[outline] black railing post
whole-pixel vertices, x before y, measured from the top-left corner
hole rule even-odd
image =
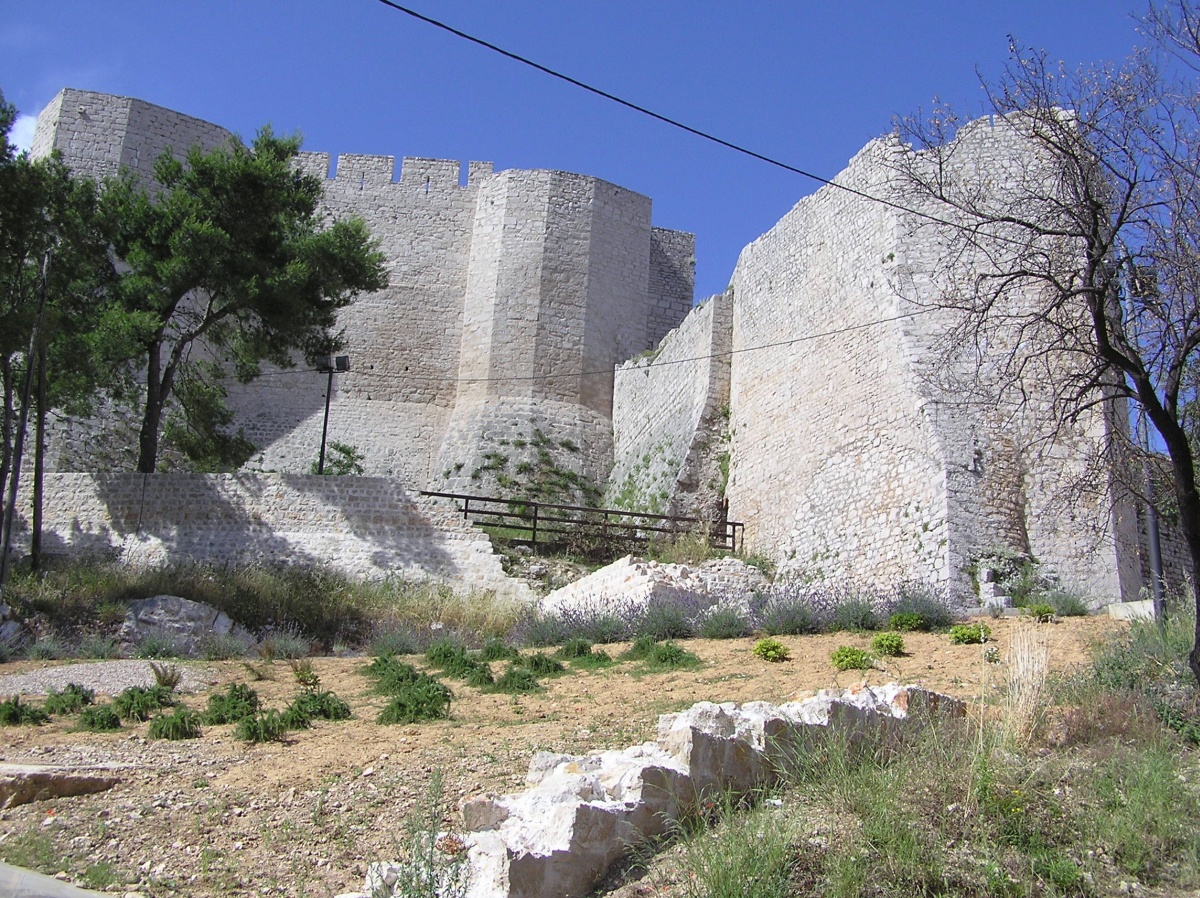
[[[532,503],[532,532],[531,541],[532,547],[536,548],[537,542],[538,514],[538,503]]]

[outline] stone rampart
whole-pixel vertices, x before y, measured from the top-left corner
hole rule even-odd
[[[132,565],[146,567],[180,563],[326,565],[354,576],[373,578],[394,575],[417,578],[443,577],[461,586],[488,589],[517,598],[529,598],[527,587],[505,575],[486,535],[470,527],[450,503],[408,492],[396,479],[373,477],[321,477],[313,475],[47,474],[45,490],[43,547],[50,554],[111,557]],[[20,498],[16,536],[20,545],[28,546],[28,488]]]

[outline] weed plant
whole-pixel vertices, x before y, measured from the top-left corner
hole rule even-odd
[[[183,706],[178,706],[169,714],[160,714],[151,719],[148,734],[150,739],[160,739],[172,741],[199,738],[201,734],[200,722],[198,716],[191,710]]]
[[[77,645],[75,654],[80,658],[86,659],[105,660],[116,658],[120,655],[116,640],[109,636],[94,634],[89,634],[80,638]]]
[[[448,687],[427,675],[421,674],[418,678],[403,688],[390,693],[390,700],[377,717],[377,723],[382,725],[409,724],[448,718],[453,694]]]
[[[230,683],[224,694],[218,693],[209,696],[206,709],[202,716],[203,723],[209,725],[232,724],[257,713],[260,707],[259,696],[254,689],[244,684]]]
[[[630,660],[641,661],[647,659],[657,643],[654,638],[647,636],[641,636],[634,640],[630,647],[619,656],[621,660]]]
[[[121,728],[121,721],[118,713],[111,704],[87,707],[82,710],[78,719],[77,728],[82,731],[97,732],[104,732],[117,730]]]
[[[532,671],[527,668],[510,664],[503,674],[496,680],[490,691],[515,695],[539,692],[543,688]]]
[[[49,715],[42,709],[22,703],[19,696],[14,696],[0,702],[0,726],[35,725],[40,725],[49,721]]]
[[[46,697],[43,704],[43,708],[48,714],[55,715],[73,714],[94,703],[95,694],[93,689],[74,683],[70,683],[61,691],[51,691]]]
[[[1060,589],[1054,589],[1046,592],[1042,597],[1044,602],[1052,606],[1055,615],[1059,617],[1082,616],[1089,614],[1089,608],[1084,599],[1077,595]]]
[[[921,584],[907,583],[899,586],[893,603],[890,608],[890,614],[914,614],[920,617],[922,625],[912,629],[938,631],[948,628],[954,622],[954,616],[946,602],[929,588]],[[890,624],[889,629],[901,629]]]
[[[836,631],[869,631],[877,629],[879,625],[879,618],[870,601],[860,598],[850,598],[838,603],[834,608],[831,619],[830,629]]]
[[[777,663],[790,660],[790,654],[785,645],[774,638],[765,638],[757,641],[752,648],[752,655],[768,662]]]
[[[591,654],[593,650],[592,643],[585,639],[581,638],[574,638],[566,641],[555,653],[558,658],[567,659],[573,659],[585,657]]]
[[[587,654],[576,657],[571,660],[571,666],[576,669],[587,670],[596,670],[610,667],[617,663],[607,652],[598,649],[594,649]]]
[[[740,814],[731,796],[725,794],[720,818],[722,822],[712,829],[684,823],[676,834],[683,838],[682,863],[688,874],[682,881],[682,894],[688,898],[773,898],[793,894],[793,870],[797,863],[793,827],[781,820],[781,815],[764,807]]]
[[[444,832],[446,820],[452,816],[452,809],[446,797],[441,772],[435,768],[431,776],[427,790],[405,817],[402,829],[404,843],[402,848],[406,862],[400,865],[397,882],[388,891],[395,898],[464,898],[470,884],[467,875],[467,854],[463,840],[453,832]]]
[[[52,634],[40,638],[25,647],[25,657],[30,660],[45,661],[60,660],[70,656],[70,652],[67,646],[60,638]]]
[[[734,608],[726,607],[718,607],[711,610],[700,622],[698,629],[698,634],[701,638],[710,639],[732,639],[748,637],[753,631],[750,621],[746,615]]]
[[[150,665],[157,686],[172,692],[176,690],[182,678],[182,670],[175,664],[161,664],[151,660]]]
[[[929,630],[928,625],[921,614],[912,612],[897,612],[890,616],[887,624],[888,630],[898,632],[911,632]]]
[[[950,631],[951,642],[956,645],[975,644],[983,644],[989,640],[991,633],[990,627],[981,621],[973,624],[958,624],[951,626]]]
[[[139,642],[133,647],[132,654],[134,658],[143,659],[167,660],[180,658],[183,653],[178,642],[172,636],[152,632],[145,634]]]
[[[315,692],[303,692],[292,703],[290,707],[295,707],[312,719],[322,719],[332,721],[346,720],[352,717],[351,709],[346,702],[330,691],[317,691]]]
[[[854,669],[863,670],[870,669],[873,665],[873,659],[869,653],[862,649],[844,645],[840,645],[830,655],[831,664],[840,671],[845,671]]]
[[[376,657],[390,657],[400,655],[414,655],[420,651],[418,640],[410,631],[394,627],[378,628],[367,646],[369,654]]]
[[[555,676],[564,673],[566,669],[561,662],[543,653],[537,652],[520,658],[512,663],[516,666],[525,667],[537,677]]]
[[[171,690],[159,685],[150,687],[130,686],[114,697],[113,706],[123,720],[147,721],[156,710],[174,705],[176,700]]]
[[[1023,612],[1038,623],[1047,623],[1053,621],[1056,615],[1056,609],[1052,604],[1046,603],[1034,603],[1024,607]]]
[[[294,660],[308,657],[311,653],[312,644],[297,624],[290,623],[280,627],[270,628],[265,631],[256,649],[257,654],[265,661],[282,660]]]
[[[303,690],[307,692],[314,692],[318,690],[320,685],[320,679],[313,666],[311,658],[289,660],[289,665],[296,683]]]
[[[237,739],[252,744],[282,741],[286,736],[288,728],[281,714],[273,709],[253,713],[241,718],[237,723],[234,734]]]
[[[701,666],[703,662],[697,655],[684,649],[672,641],[654,643],[645,657],[643,664],[645,670],[652,672],[667,670],[692,669]]]
[[[871,651],[878,655],[893,657],[903,656],[904,652],[904,641],[901,633],[892,631],[876,634],[871,643]]]
[[[479,654],[479,659],[484,662],[514,660],[521,655],[515,647],[508,645],[501,637],[492,637],[484,641]]]
[[[239,637],[231,633],[225,634],[210,633],[204,636],[198,643],[197,653],[201,659],[212,661],[231,660],[248,657],[253,643],[244,637]]]
[[[652,600],[631,623],[631,633],[636,636],[647,636],[659,641],[675,639],[688,639],[695,636],[698,628],[697,620],[707,608],[707,602],[702,608],[677,600]]]

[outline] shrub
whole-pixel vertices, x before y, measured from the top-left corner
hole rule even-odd
[[[586,655],[574,658],[571,663],[573,667],[588,670],[594,670],[610,666],[616,663],[605,651],[594,649]]]
[[[118,653],[117,643],[112,637],[93,634],[82,636],[78,641],[76,653],[80,658],[87,659],[105,660],[117,657]]]
[[[21,703],[19,695],[0,702],[0,726],[33,725],[40,725],[49,721],[49,716],[41,709],[27,705]]]
[[[873,639],[871,645],[871,650],[879,655],[895,657],[904,654],[904,641],[902,635],[898,632],[884,632],[876,635]]]
[[[169,664],[161,664],[151,661],[150,666],[157,685],[171,692],[175,691],[182,678],[182,671],[177,665]]]
[[[780,597],[768,601],[761,611],[761,630],[770,636],[783,635],[801,635],[817,633],[821,628],[820,621],[813,609],[802,600],[796,598]]]
[[[244,718],[255,714],[259,709],[259,697],[254,689],[244,684],[234,683],[228,686],[225,694],[214,694],[209,696],[206,710],[201,718],[205,724],[216,725],[236,723]]]
[[[54,635],[47,635],[28,645],[25,650],[25,656],[30,660],[38,660],[42,661],[53,660],[60,660],[67,657],[69,653],[64,643]]]
[[[411,655],[419,653],[419,645],[415,636],[409,630],[387,629],[376,633],[369,643],[368,650],[371,655],[379,657],[390,657],[398,655]]]
[[[175,659],[181,656],[180,648],[175,639],[167,635],[158,633],[147,633],[132,650],[133,657],[140,659],[154,659],[158,660]]]
[[[1039,623],[1045,623],[1050,622],[1054,619],[1056,612],[1054,606],[1048,603],[1036,603],[1025,606],[1024,611],[1031,617]]]
[[[203,637],[198,644],[198,654],[202,659],[211,661],[224,660],[230,660],[244,657],[249,654],[251,643],[244,638],[239,638],[231,633],[223,634],[212,633]]]
[[[781,662],[790,660],[790,655],[786,647],[776,639],[770,638],[764,638],[756,642],[751,650],[753,655],[768,662]]]
[[[863,649],[842,645],[832,652],[830,658],[833,665],[840,671],[855,669],[864,670],[872,668],[873,658]]]
[[[94,690],[74,683],[69,683],[61,692],[53,691],[48,694],[42,708],[49,714],[68,714],[80,711],[84,706],[93,704],[95,695]]]
[[[1060,617],[1077,616],[1085,616],[1090,613],[1086,602],[1078,595],[1061,590],[1053,590],[1045,593],[1044,600],[1053,607],[1055,614]]]
[[[983,644],[989,639],[991,632],[990,628],[985,623],[979,622],[974,624],[961,624],[953,625],[950,629],[951,643],[956,644]]]
[[[403,687],[391,693],[391,698],[389,702],[377,717],[377,723],[385,725],[396,724],[407,724],[448,718],[453,695],[450,689],[436,679],[420,673],[417,678]]]
[[[571,659],[585,657],[592,653],[592,645],[588,640],[581,638],[574,638],[566,641],[558,650],[555,654],[558,658]]]
[[[78,729],[85,731],[100,732],[118,730],[121,726],[120,717],[111,704],[84,708],[79,716]]]
[[[362,672],[376,680],[375,691],[384,694],[392,694],[406,690],[411,685],[428,676],[420,672],[412,665],[389,658],[375,658]]]
[[[684,649],[673,642],[654,643],[645,659],[645,666],[650,669],[680,669],[700,666],[702,662],[698,656]]]
[[[485,641],[480,652],[480,660],[486,662],[506,660],[513,660],[521,655],[517,649],[507,644],[500,637],[491,637]]]
[[[510,665],[506,671],[496,680],[492,688],[493,692],[512,694],[522,694],[540,691],[542,688],[533,672],[527,668]]]
[[[641,636],[634,640],[632,644],[620,657],[625,660],[643,660],[647,659],[654,648],[657,641],[651,637],[647,636]]]
[[[687,639],[695,635],[696,629],[688,609],[678,603],[669,601],[650,601],[633,624],[633,632],[639,636],[649,636],[658,641],[674,639]]]
[[[462,643],[451,639],[443,638],[436,641],[425,651],[424,655],[426,662],[435,667],[444,668],[455,664],[466,657],[466,648]]]
[[[698,631],[699,636],[706,639],[730,639],[748,637],[752,632],[752,628],[748,619],[745,615],[736,609],[727,607],[714,608],[701,622]]]
[[[161,708],[169,707],[176,703],[172,691],[161,686],[156,685],[152,687],[130,686],[114,697],[113,706],[122,719],[128,720],[145,721],[149,719],[153,712]]]
[[[288,729],[279,712],[273,709],[242,717],[237,723],[234,733],[235,737],[243,741],[253,744],[276,741],[282,741]]]
[[[310,640],[305,637],[298,626],[290,624],[289,625],[271,630],[264,636],[257,649],[259,656],[264,660],[269,661],[277,659],[290,660],[307,657],[311,654],[312,646]]]
[[[495,679],[488,665],[484,664],[476,664],[463,678],[466,685],[476,688],[485,688],[494,684]]]
[[[929,630],[942,630],[953,624],[953,615],[945,600],[923,584],[902,584],[898,590],[898,596],[891,608],[892,614],[915,614],[920,616],[924,625],[916,629]],[[892,629],[900,629],[893,626]]]
[[[859,598],[851,598],[836,605],[833,611],[831,626],[833,630],[867,631],[877,629],[879,622],[878,616],[869,601]]]
[[[289,707],[298,709],[310,718],[334,721],[349,719],[352,715],[351,709],[347,703],[333,693],[328,691],[305,692],[298,696]]]
[[[889,630],[899,632],[924,631],[930,629],[922,614],[912,612],[896,612],[889,617],[888,624]]]
[[[186,707],[178,706],[169,714],[159,714],[151,720],[148,734],[150,739],[179,740],[199,738],[201,731],[197,715]]]
[[[289,731],[310,729],[312,718],[305,706],[295,700],[284,708],[280,715],[280,719],[284,727]]]
[[[552,676],[565,672],[565,668],[562,663],[542,653],[533,653],[512,663],[528,669],[537,677]]]

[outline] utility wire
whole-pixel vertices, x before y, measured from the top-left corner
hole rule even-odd
[[[793,345],[810,341],[827,338],[916,317],[937,310],[926,308],[893,316],[778,341],[685,358],[652,362],[655,367],[662,367],[729,357],[740,354]],[[353,371],[348,373],[363,375],[368,379],[403,380],[408,381],[419,380],[427,382],[447,384],[476,384],[500,382],[544,381],[548,380],[596,376],[642,370],[638,367],[634,367],[538,375],[477,378],[441,378],[405,373],[394,373]],[[262,373],[258,378],[320,373],[309,369],[295,368]]]
[[[632,102],[463,31],[391,0],[378,0],[382,5],[428,24],[569,84],[703,139],[792,173],[861,198],[953,228],[962,228],[963,225],[845,185],[747,148]]]

